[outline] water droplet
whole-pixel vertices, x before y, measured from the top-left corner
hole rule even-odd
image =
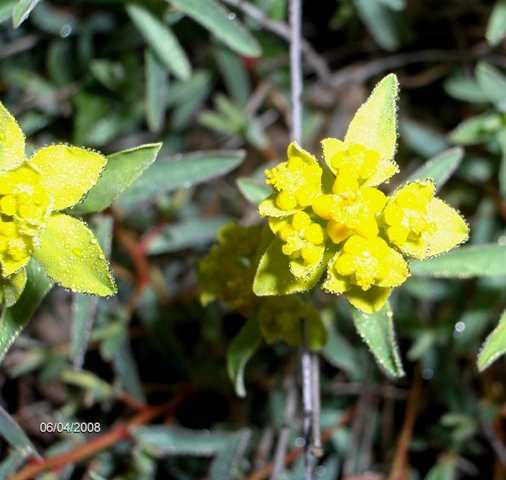
[[[297,437],[295,441],[296,448],[297,447],[303,447],[305,444],[306,443],[304,438],[302,437]]]
[[[62,38],[66,38],[72,33],[72,29],[71,25],[67,24],[63,26],[62,27],[60,31],[60,35]]]
[[[434,372],[432,368],[425,368],[422,372],[422,376],[425,380],[429,380],[433,378],[434,374]]]
[[[234,13],[230,13],[228,16],[228,17],[230,20],[234,20],[236,18],[236,14]]]

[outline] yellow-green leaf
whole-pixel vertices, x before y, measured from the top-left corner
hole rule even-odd
[[[290,270],[289,263],[289,258],[281,252],[282,242],[279,238],[275,238],[262,257],[254,280],[253,289],[254,293],[259,296],[264,296],[281,295],[310,290],[316,284],[324,269],[325,263],[313,272],[311,277],[304,280],[299,280],[294,277]]]
[[[73,208],[71,211],[79,214],[96,212],[103,210],[114,202],[124,190],[130,186],[155,160],[161,147],[161,143],[145,145],[115,153],[107,157],[107,164],[96,184],[89,192],[84,200]]]
[[[24,136],[19,126],[14,118],[0,102],[0,170],[10,170],[22,164],[26,160],[25,149],[25,141]]]
[[[23,291],[26,284],[27,278],[26,271],[23,267],[23,269],[17,272],[6,278],[0,276],[0,303],[4,303],[5,307],[10,307],[15,304],[18,299]]]
[[[260,216],[265,217],[265,216],[279,218],[283,218],[296,213],[298,209],[287,210],[283,210],[279,208],[276,204],[275,200],[278,194],[278,192],[272,194],[261,203],[260,204],[258,210]]]
[[[34,312],[41,301],[53,285],[52,281],[47,277],[38,263],[33,260],[27,265],[26,270],[28,280],[19,300],[12,307],[4,309],[0,322],[0,361],[2,360],[6,352],[22,330],[32,317]]]
[[[346,147],[352,144],[360,144],[369,149],[377,150],[381,159],[392,159],[396,148],[396,101],[398,93],[398,83],[397,78],[394,74],[390,74],[379,82],[366,102],[360,108],[355,115],[350,125],[345,138]]]
[[[107,162],[106,158],[100,154],[77,147],[72,147],[61,144],[43,148],[37,151],[29,162],[41,171],[41,184],[52,197],[54,203],[52,209],[59,210],[73,206],[97,183],[99,177]]]
[[[477,364],[479,370],[483,371],[498,358],[506,352],[506,311],[503,313],[497,326],[487,338],[479,354]]]
[[[374,286],[370,287],[369,289],[364,291],[361,287],[354,285],[345,294],[345,295],[353,306],[366,314],[372,314],[381,310],[385,304],[391,292],[391,289],[382,287]]]
[[[104,254],[91,230],[81,221],[67,215],[55,213],[48,218],[46,229],[40,233],[40,245],[34,252],[34,256],[41,264],[48,275],[61,285],[73,291],[108,296],[117,291]]]
[[[434,256],[446,252],[467,240],[469,229],[463,217],[453,208],[437,197],[433,197],[429,202],[427,206],[427,221],[436,223],[437,229],[435,233],[427,237],[428,247],[428,251],[426,256]],[[420,259],[425,257],[416,257]]]
[[[244,371],[246,364],[261,343],[261,337],[257,317],[252,315],[244,325],[231,343],[227,353],[227,368],[229,377],[233,383],[235,388],[236,394],[241,397],[246,397],[246,390],[244,384]]]
[[[393,249],[389,248],[388,254],[384,259],[390,270],[387,276],[383,279],[377,282],[379,287],[395,287],[400,285],[407,279],[410,274],[407,264],[402,255]]]

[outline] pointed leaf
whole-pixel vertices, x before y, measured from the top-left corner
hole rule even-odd
[[[24,136],[18,124],[14,118],[0,102],[0,170],[5,170],[12,169],[18,166],[26,160],[25,149],[25,141]]]
[[[410,263],[411,272],[415,275],[428,276],[446,278],[459,278],[482,277],[506,275],[506,247],[497,245],[481,245],[460,248],[440,256],[421,261],[415,260]]]
[[[26,282],[27,278],[25,269],[22,269],[15,273],[14,273],[8,277],[0,277],[0,303],[3,303],[6,307],[10,307],[16,303],[25,287]]]
[[[263,296],[282,295],[310,290],[318,281],[325,268],[325,261],[317,268],[313,270],[310,277],[304,280],[297,280],[290,270],[290,258],[282,253],[281,248],[283,243],[280,239],[275,238],[261,259],[255,278],[253,288],[256,295]]]
[[[37,451],[21,428],[8,412],[1,407],[0,408],[0,435],[4,437],[12,446],[25,455]]]
[[[97,182],[107,162],[106,158],[100,154],[77,147],[72,147],[62,144],[45,147],[37,151],[30,160],[30,164],[34,165],[41,173],[41,184],[51,196],[53,201],[52,211],[70,207],[76,204]]]
[[[214,218],[201,218],[199,217],[185,220],[179,223],[167,226],[160,233],[149,245],[146,252],[151,255],[162,254],[181,250],[198,246],[216,240],[219,230],[231,221],[230,217],[221,216]]]
[[[5,479],[12,478],[17,469],[18,469],[25,460],[26,454],[18,450],[14,449],[6,456],[0,464],[0,478]]]
[[[369,32],[379,45],[385,49],[391,51],[396,50],[399,46],[400,41],[396,26],[392,19],[390,12],[383,4],[386,0],[355,0],[354,4],[360,17],[365,24]]]
[[[263,182],[261,182],[248,178],[239,178],[235,181],[240,191],[247,200],[254,205],[258,205],[270,195],[272,194],[272,189]]]
[[[478,82],[474,80],[461,76],[454,76],[447,79],[444,83],[444,89],[446,93],[456,99],[468,102],[483,103],[488,101],[488,98],[486,94],[481,88]]]
[[[417,180],[423,180],[427,178],[434,180],[437,190],[443,185],[445,184],[461,163],[464,153],[463,149],[460,147],[455,147],[449,149],[430,159],[416,171],[407,179],[407,182],[413,182]]]
[[[489,44],[493,47],[497,46],[506,36],[506,0],[496,0],[494,7],[487,26],[486,37]]]
[[[484,370],[494,362],[498,358],[506,352],[506,310],[502,314],[497,326],[487,338],[478,356],[477,366],[480,371]]]
[[[506,77],[496,68],[484,62],[479,62],[479,63],[476,69],[476,73],[478,82],[490,101],[500,110],[506,110]]]
[[[17,28],[26,20],[33,9],[41,0],[19,0],[19,1],[14,8],[12,13],[13,19],[13,28]]]
[[[232,18],[227,10],[213,0],[167,0],[173,5],[181,10],[212,33],[229,47],[240,54],[249,57],[258,57],[261,53],[261,49],[257,42],[237,19],[235,15]]]
[[[246,392],[244,382],[244,370],[247,363],[261,343],[262,338],[256,316],[252,316],[247,321],[231,343],[227,352],[227,368],[229,377],[233,383],[236,393],[240,397],[246,397]]]
[[[74,291],[105,296],[116,294],[116,288],[103,252],[91,230],[81,221],[67,215],[54,213],[47,219],[47,228],[40,233],[40,246],[34,250],[34,256],[43,267],[47,274],[61,285]]]
[[[209,473],[209,480],[218,480],[238,478],[238,471],[246,449],[252,436],[252,431],[247,428],[243,428],[232,434],[224,447],[216,455],[211,465]]]
[[[107,164],[96,184],[88,193],[86,197],[83,201],[72,208],[72,213],[80,214],[97,212],[103,210],[112,204],[156,159],[162,145],[162,143],[144,145],[131,149],[123,151],[107,156]]]
[[[148,10],[139,4],[129,3],[125,7],[132,21],[146,41],[149,46],[158,56],[160,60],[168,70],[181,80],[186,80],[190,78],[191,72],[191,67],[187,56],[170,28],[159,20]]]
[[[24,290],[19,299],[13,306],[4,310],[0,322],[0,361],[2,360],[10,346],[31,318],[37,307],[41,301],[53,285],[52,281],[46,276],[41,266],[32,259],[26,267],[26,271],[28,280]]]
[[[370,314],[365,313],[352,307],[351,310],[353,320],[360,335],[365,341],[371,350],[380,366],[394,377],[400,377],[405,375],[399,355],[393,325],[393,314],[388,303],[380,311]]]
[[[187,188],[196,183],[202,182],[227,173],[234,169],[244,160],[245,152],[241,150],[236,151],[210,151],[184,155],[177,155],[177,160],[167,161],[158,161],[148,170],[119,197],[118,202],[123,206],[131,206],[153,198],[163,193],[169,192],[179,188]]]
[[[146,107],[146,118],[150,131],[158,133],[161,129],[165,119],[166,99],[168,87],[168,73],[156,56],[150,50],[146,50],[145,55],[146,81],[145,101]]]

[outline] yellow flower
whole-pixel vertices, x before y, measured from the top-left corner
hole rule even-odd
[[[326,331],[317,311],[297,297],[293,296],[262,298],[255,295],[252,287],[259,260],[259,251],[265,248],[265,236],[269,241],[271,234],[262,226],[243,227],[234,222],[221,229],[218,236],[219,244],[213,246],[210,252],[198,262],[197,278],[204,289],[200,300],[204,304],[214,300],[223,300],[230,309],[238,312],[246,317],[256,318],[261,334],[268,343],[272,343],[279,339],[289,344],[300,345],[302,341],[301,332],[301,318],[306,318],[308,322],[310,348],[316,350],[321,349],[326,342]],[[299,218],[300,225],[295,225],[308,231],[307,235],[314,241],[318,233],[312,233],[304,218]]]
[[[106,164],[106,159],[100,154],[79,148],[61,144],[49,146],[36,151],[30,159],[26,157],[24,136],[17,123],[4,106],[0,104],[0,300],[10,306],[17,300],[26,283],[26,272],[24,268],[32,256],[41,264],[47,274],[64,287],[77,291],[107,296],[115,293],[116,289],[103,253],[91,231],[80,221],[62,212],[79,202],[91,187],[95,185]]]
[[[270,295],[306,291],[315,285],[325,270],[328,274],[322,286],[327,292],[345,295],[354,306],[367,313],[379,310],[385,303],[393,288],[403,283],[410,274],[404,255],[422,259],[445,252],[466,240],[469,230],[464,220],[456,211],[434,196],[435,186],[430,179],[405,185],[389,199],[377,187],[391,178],[399,170],[393,159],[396,147],[396,100],[399,87],[395,75],[391,74],[380,82],[364,105],[356,112],[343,141],[330,138],[322,141],[324,159],[328,168],[323,168],[314,157],[293,142],[288,149],[288,161],[267,172],[267,181],[274,189],[274,193],[258,206],[260,215],[268,217],[270,228],[277,237],[262,258],[254,281],[254,290],[257,295]]]

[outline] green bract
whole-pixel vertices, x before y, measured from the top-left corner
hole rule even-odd
[[[322,141],[324,160],[328,169],[294,142],[288,147],[287,160],[266,173],[268,183],[275,191],[259,205],[259,215],[268,217],[270,227],[276,237],[264,253],[255,277],[253,288],[256,295],[267,296],[306,291],[312,288],[326,271],[326,277],[322,285],[326,292],[345,295],[351,304],[367,314],[381,310],[393,289],[403,283],[411,274],[405,257],[423,259],[446,252],[467,239],[468,227],[459,213],[435,196],[435,183],[430,179],[407,183],[387,198],[377,187],[391,178],[399,169],[393,159],[396,147],[396,100],[398,93],[398,81],[392,73],[383,79],[355,115],[343,141],[331,138]]]
[[[77,204],[97,182],[107,162],[105,157],[95,152],[62,144],[49,146],[38,150],[29,160],[25,154],[25,142],[23,134],[17,123],[4,106],[0,104],[0,300],[9,307],[16,302],[25,286],[27,278],[25,268],[32,256],[41,264],[48,275],[61,285],[75,291],[106,296],[114,294],[116,290],[105,256],[92,232],[81,221],[67,215],[61,211]]]

